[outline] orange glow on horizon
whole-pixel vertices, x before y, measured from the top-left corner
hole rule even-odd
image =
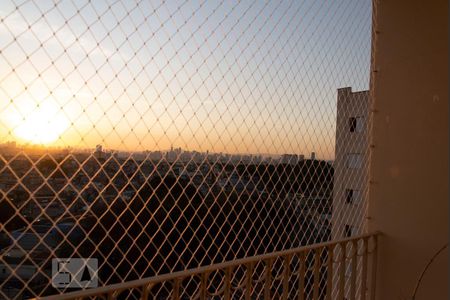
[[[26,112],[26,107],[18,107],[8,116],[11,121],[12,133],[17,139],[34,144],[48,145],[57,141],[64,132],[68,129],[70,125],[69,121],[53,102],[45,101],[38,105],[30,112]]]

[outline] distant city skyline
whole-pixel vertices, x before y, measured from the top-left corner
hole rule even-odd
[[[110,6],[100,1],[85,3],[60,2],[56,4],[43,2],[37,10],[32,2],[24,3],[17,12],[15,3],[2,3],[0,33],[0,140],[57,147],[94,148],[98,143],[109,149],[134,151],[170,149],[171,145],[192,151],[258,154],[303,154],[307,156],[312,152],[324,159],[334,159],[337,88],[352,86],[354,91],[368,89],[371,25],[371,1],[321,2],[303,1],[267,3],[179,2],[166,3],[162,8],[156,3],[135,3],[126,8],[121,2]]]
[[[191,154],[197,153],[204,155],[230,157],[247,157],[254,158],[258,157],[262,159],[273,159],[273,162],[276,162],[292,164],[307,159],[333,161],[331,160],[317,157],[315,152],[303,154],[293,153],[274,154],[268,153],[238,153],[216,152],[211,152],[208,150],[201,152],[195,150],[183,149],[180,147],[168,149],[154,150],[149,149],[137,151],[131,151],[103,148],[102,144],[89,148],[82,148],[67,146],[63,147],[59,146],[50,146],[26,143],[24,144],[20,144],[15,141],[8,141],[0,144],[0,155],[13,155],[21,152],[42,155],[46,153],[50,153],[57,156],[61,154],[68,153],[74,154],[83,153],[95,154],[97,152],[101,152],[108,155],[116,154],[123,158],[133,156],[146,157],[146,159],[151,159],[155,157],[152,155],[159,153],[163,157],[172,152],[176,152],[180,154],[192,153]],[[180,161],[183,161],[182,156]]]

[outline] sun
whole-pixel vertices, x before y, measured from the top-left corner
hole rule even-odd
[[[51,102],[41,103],[30,112],[21,115],[20,120],[14,128],[13,132],[16,137],[25,141],[35,144],[41,144],[43,145],[52,143],[58,140],[62,134],[69,128],[69,122],[57,105]]]

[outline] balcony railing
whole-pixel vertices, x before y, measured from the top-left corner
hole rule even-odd
[[[110,299],[215,299],[219,298],[228,299],[374,299],[375,294],[377,255],[377,243],[378,233],[361,235],[342,240],[328,242],[250,257],[178,272],[171,273],[92,289],[51,296],[42,299],[50,300],[55,299],[79,299],[96,297]]]

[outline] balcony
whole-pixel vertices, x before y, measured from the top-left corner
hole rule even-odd
[[[340,299],[448,299],[448,257],[448,72],[447,17],[448,3],[438,2],[428,5],[414,1],[359,0],[354,2],[282,1],[197,2],[95,1],[67,1],[5,0],[0,6],[0,299]]]
[[[92,289],[42,298],[47,300],[66,299],[89,299],[93,297],[105,299],[240,299],[343,299],[346,294],[351,299],[375,299],[376,270],[377,260],[377,241],[379,233],[374,233],[336,241],[321,243],[309,246],[255,256],[178,272],[171,273]]]

